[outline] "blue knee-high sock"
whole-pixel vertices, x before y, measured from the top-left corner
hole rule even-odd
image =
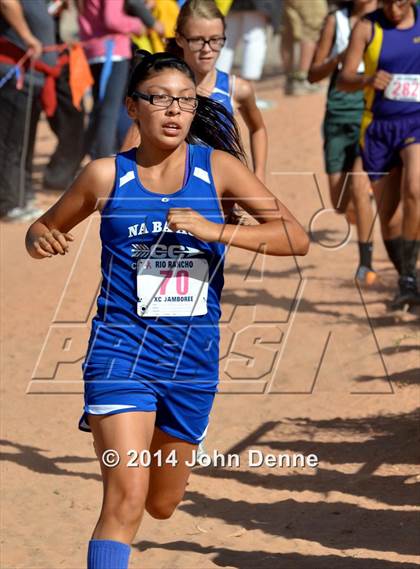
[[[124,543],[112,540],[101,540],[93,539],[89,541],[88,554],[87,569],[128,569],[128,564],[130,553],[130,546]]]

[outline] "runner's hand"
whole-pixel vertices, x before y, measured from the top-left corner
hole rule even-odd
[[[387,86],[388,86],[392,79],[392,74],[382,70],[379,70],[371,77],[369,82],[374,89],[379,90],[385,90]]]
[[[210,221],[194,210],[190,208],[171,208],[168,212],[167,219],[168,225],[172,231],[185,230],[202,240],[208,242],[219,241],[222,231],[223,225],[216,223]]]
[[[69,246],[68,242],[74,241],[74,237],[69,233],[62,233],[56,229],[50,230],[37,237],[32,243],[32,245],[36,252],[43,257],[51,257],[58,254],[63,255],[69,250]]]

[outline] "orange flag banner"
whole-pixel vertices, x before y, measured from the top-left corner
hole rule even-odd
[[[91,73],[90,68],[83,49],[80,44],[73,44],[70,49],[69,62],[69,81],[73,104],[78,110],[82,110],[80,104],[84,94],[88,88],[89,88],[95,83]]]

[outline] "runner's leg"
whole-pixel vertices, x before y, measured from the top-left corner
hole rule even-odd
[[[328,174],[328,178],[330,194],[330,197],[333,208],[337,210],[337,214],[338,213],[344,214],[351,197],[349,188],[344,187],[346,183],[348,176],[347,172],[336,172]]]
[[[402,220],[402,209],[400,206],[400,190],[402,171],[401,167],[399,166],[392,169],[389,174],[372,183],[372,186],[377,204],[378,212],[384,244],[390,259],[399,274],[401,270],[401,242]]]
[[[361,283],[369,285],[374,283],[376,279],[376,274],[372,268],[372,252],[373,248],[372,237],[374,220],[374,216],[369,192],[370,184],[368,177],[364,171],[361,158],[357,157],[355,160],[350,185],[352,198],[355,210],[358,236],[359,254],[359,266],[356,277]]]
[[[150,470],[149,490],[147,495],[146,504],[146,509],[149,514],[155,518],[160,519],[166,519],[170,517],[183,497],[189,476],[192,468],[185,463],[191,463],[193,456],[193,451],[197,449],[197,445],[181,440],[170,435],[155,427],[152,443],[150,448],[152,455],[160,450],[159,459],[155,458]],[[173,458],[176,460],[176,464],[171,464],[170,459]]]
[[[420,223],[420,144],[413,144],[404,148],[401,152],[401,157],[403,162],[402,193],[403,218],[402,261],[401,275],[399,281],[399,286],[400,290],[394,300],[395,307],[400,307],[405,304],[414,305],[420,304],[420,295],[417,288],[416,267],[419,245]]]
[[[136,533],[143,515],[149,481],[149,469],[144,467],[127,467],[131,457],[126,453],[132,449],[138,452],[149,449],[153,435],[155,412],[126,412],[105,416],[89,415],[89,424],[93,434],[95,448],[100,464],[103,481],[103,503],[99,519],[92,535],[92,539],[101,540],[115,540],[129,545]],[[102,457],[104,452],[110,449],[117,451],[120,457],[120,463],[114,467],[106,466]]]

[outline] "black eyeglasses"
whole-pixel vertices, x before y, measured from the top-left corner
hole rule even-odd
[[[184,97],[186,96],[177,97],[171,96],[167,94],[153,94],[151,95],[142,93],[138,91],[134,91],[131,96],[132,98],[137,99],[139,98],[147,101],[153,105],[164,108],[170,107],[174,101],[177,101],[180,109],[186,111],[193,111],[197,109],[198,103],[198,99],[194,97]]]
[[[188,38],[185,36],[183,36],[188,43],[189,47],[191,51],[196,52],[201,51],[204,47],[204,46],[208,44],[211,50],[217,52],[221,51],[226,41],[226,37],[222,36],[210,38],[209,41],[202,37],[198,37]]]

